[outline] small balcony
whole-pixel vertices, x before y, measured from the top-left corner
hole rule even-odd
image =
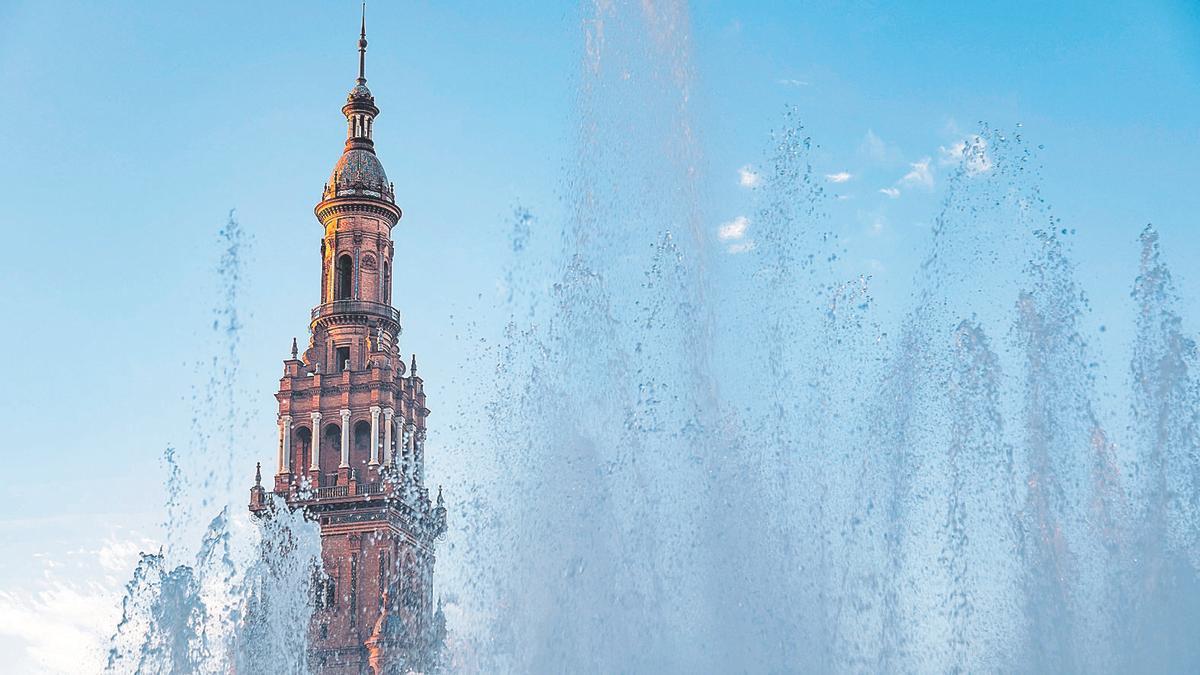
[[[323,480],[322,486],[316,489],[312,496],[319,500],[346,497],[352,497],[382,495],[389,493],[383,480],[369,483],[355,482],[353,486],[346,484],[339,485],[335,484],[326,485]]]
[[[311,316],[314,321],[329,316],[341,314],[356,314],[378,316],[394,322],[398,325],[402,324],[400,311],[388,304],[361,300],[338,300],[320,305],[312,310]]]

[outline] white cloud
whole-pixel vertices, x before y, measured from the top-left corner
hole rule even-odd
[[[987,151],[987,140],[979,135],[974,135],[965,139],[955,142],[948,147],[944,146],[939,147],[939,164],[943,166],[956,166],[961,165],[968,175],[974,175],[988,171],[992,165],[992,161]]]
[[[89,671],[98,672],[103,667],[102,650],[119,617],[120,591],[93,583],[81,584],[72,582],[47,580],[37,592],[0,592],[0,634],[11,637],[23,645],[25,658],[40,671],[65,673]]]
[[[748,218],[744,216],[737,216],[736,218],[721,225],[718,230],[718,238],[723,241],[739,240],[743,238],[748,228],[749,222]]]
[[[880,189],[879,192],[891,198],[897,198],[900,194],[900,190],[896,188],[890,187]]]
[[[22,671],[56,673],[97,672],[103,669],[106,647],[120,616],[120,602],[124,592],[123,586],[137,562],[139,551],[155,547],[155,543],[128,532],[121,532],[80,548],[32,555],[41,565],[41,573],[0,592],[0,642],[17,646],[17,653],[9,655],[6,672]]]
[[[844,183],[853,178],[853,174],[845,171],[826,175],[826,179],[834,183]]]
[[[894,164],[899,162],[902,156],[898,148],[882,139],[872,129],[868,131],[859,145],[858,152],[860,156],[874,164]]]
[[[779,79],[776,83],[786,86],[798,87],[801,86],[808,86],[808,82],[795,79]]]
[[[860,145],[860,153],[876,161],[881,161],[885,158],[886,152],[886,146],[882,139],[873,132],[873,130],[869,130]]]
[[[753,188],[758,186],[761,182],[761,176],[749,165],[745,165],[738,170],[739,178],[739,184],[744,187]]]
[[[932,189],[934,181],[930,167],[931,158],[926,157],[916,162],[910,164],[911,170],[900,179],[899,183],[903,185],[921,187],[927,189]]]
[[[97,551],[90,551],[86,549],[78,551],[85,558],[91,554],[107,574],[123,578],[135,565],[142,551],[153,543],[148,540],[140,538],[118,539],[114,537],[105,541]]]
[[[883,233],[890,225],[888,217],[886,213],[887,207],[881,205],[869,210],[859,210],[857,213],[858,222],[865,227],[865,233],[870,236],[877,236]]]
[[[961,161],[966,147],[966,142],[961,140],[948,147],[944,146],[939,146],[939,164],[943,166],[947,166],[956,164]]]
[[[755,245],[754,240],[732,244],[727,247],[727,251],[731,254],[738,254],[747,252],[753,249]]]

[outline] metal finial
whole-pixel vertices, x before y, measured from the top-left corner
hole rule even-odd
[[[256,462],[256,475],[255,482],[256,487],[261,486],[261,462]]]
[[[298,349],[297,340],[294,336],[291,348],[291,355],[293,360],[297,359],[298,353]]]
[[[359,70],[358,81],[360,84],[366,82],[365,73],[365,53],[367,45],[367,40],[365,36],[365,1],[362,4],[362,17],[360,39],[358,43],[359,51]]]
[[[410,377],[415,377],[417,373],[417,364],[415,352],[412,355],[411,360],[410,373]]]
[[[444,501],[443,496],[442,487],[440,484],[438,488],[437,499],[437,506],[440,507],[444,506]]]

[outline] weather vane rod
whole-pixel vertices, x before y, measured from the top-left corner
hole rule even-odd
[[[358,79],[359,83],[365,83],[365,53],[367,45],[367,41],[365,35],[365,1],[362,4],[362,16],[360,37],[359,44],[359,74]]]

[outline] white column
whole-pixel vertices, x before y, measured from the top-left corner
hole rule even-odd
[[[411,449],[414,436],[415,426],[411,421],[404,425],[402,473],[405,479],[410,478],[412,469],[412,453]]]
[[[349,447],[350,437],[349,420],[351,412],[347,408],[340,411],[342,421],[341,438],[341,462],[338,468],[349,468]]]
[[[312,446],[310,471],[319,471],[319,461],[321,430],[321,412],[311,412],[312,431],[311,436]]]
[[[425,430],[421,429],[416,432],[414,446],[414,479],[418,486],[423,486],[424,470],[424,452]]]
[[[290,415],[284,415],[280,417],[280,439],[278,463],[278,474],[285,474],[288,470],[289,460],[291,452],[290,444],[292,419]]]
[[[384,420],[383,461],[384,466],[390,465],[392,452],[391,448],[393,435],[392,431],[394,411],[392,408],[383,408]]]
[[[369,464],[376,467],[379,463],[378,458],[379,439],[378,428],[379,418],[382,410],[379,406],[370,406],[371,421],[370,438],[370,457]]]
[[[395,443],[396,447],[392,459],[397,462],[402,471],[404,466],[405,431],[404,431],[406,423],[403,415],[397,415],[395,419]]]

